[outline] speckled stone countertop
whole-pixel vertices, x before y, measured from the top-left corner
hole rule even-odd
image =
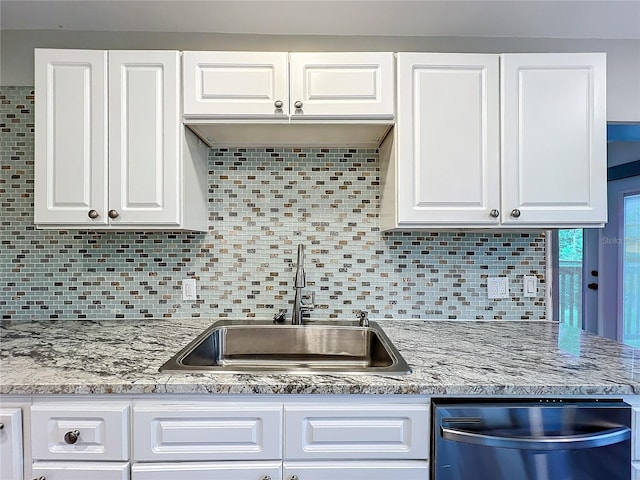
[[[39,394],[151,394],[155,393],[353,394],[501,395],[613,395],[640,394],[640,351],[551,322],[517,321],[419,321],[399,320],[378,322],[413,369],[413,373],[399,376],[357,375],[289,375],[167,374],[159,373],[159,367],[212,323],[212,319],[191,319],[90,321],[86,320],[9,322],[0,323],[0,394],[28,395]]]

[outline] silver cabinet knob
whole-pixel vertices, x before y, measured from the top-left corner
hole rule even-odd
[[[92,219],[96,219],[99,215],[99,214],[95,209],[91,209],[88,213],[88,217]]]
[[[303,102],[298,100],[299,101],[295,101],[294,106],[297,109],[301,109],[303,105]]]
[[[75,431],[70,431],[65,434],[64,436],[64,440],[66,444],[71,445],[75,444],[78,440],[81,433],[77,430],[73,430]]]
[[[108,211],[108,214],[109,218],[114,219],[118,217],[119,217],[119,213],[116,210],[112,209]]]
[[[518,209],[513,209],[511,212],[511,216],[514,218],[519,218],[521,215],[521,211]]]
[[[260,479],[263,480],[271,480],[271,477],[269,475],[265,475]]]
[[[0,430],[4,429],[4,423],[1,423],[0,421]]]
[[[289,478],[289,480],[299,480],[299,477],[296,475],[291,475]]]
[[[280,109],[282,108],[284,104],[282,100],[276,100],[274,103],[275,108]]]
[[[490,217],[494,218],[498,218],[500,214],[499,210],[495,209],[492,209],[489,214]]]
[[[46,480],[46,477],[44,476],[40,476],[42,477],[35,478],[32,480]]]

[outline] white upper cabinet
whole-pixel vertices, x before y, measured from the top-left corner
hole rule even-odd
[[[539,228],[569,226],[598,226],[606,222],[606,163],[605,54],[512,54],[504,55],[399,53],[398,58],[398,119],[394,136],[389,136],[381,151],[383,177],[382,228]]]
[[[578,225],[603,224],[607,222],[606,160],[606,54],[501,54],[502,142],[502,164],[503,184],[502,197],[503,223],[511,225]]]
[[[271,52],[224,52],[186,51],[183,55],[183,71],[185,87],[184,94],[184,116],[206,116],[265,118],[285,118],[289,108],[288,63],[287,53]]]
[[[290,112],[293,119],[307,119],[331,117],[351,118],[394,119],[394,58],[392,53],[380,53],[362,52],[360,53],[291,53],[289,57],[290,63]]]
[[[207,229],[206,148],[187,136],[181,121],[180,53],[176,51],[103,51],[36,49],[35,63],[36,103],[35,224],[43,228],[53,228],[203,230]]]
[[[499,100],[498,96],[499,60],[496,55],[407,53],[398,56],[398,126],[397,137],[398,157],[398,222],[404,225],[412,225],[424,222],[442,224],[496,225],[500,221],[490,213],[499,207]]]
[[[184,55],[184,117],[221,117],[244,119],[268,119],[286,121],[298,119],[381,119],[392,120],[394,116],[394,57],[392,53],[295,53],[251,52],[202,52],[186,51]]]
[[[35,49],[35,56],[35,223],[107,225],[109,219],[105,214],[107,207],[107,175],[108,139],[107,74],[107,52],[84,50],[47,50]],[[97,218],[89,218],[90,212],[102,213]]]

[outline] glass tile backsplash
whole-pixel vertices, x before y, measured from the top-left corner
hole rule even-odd
[[[439,232],[381,232],[378,227],[380,168],[377,151],[362,149],[224,149],[209,150],[209,233],[107,232],[36,230],[33,225],[34,98],[32,87],[1,87],[1,157],[0,308],[3,319],[191,317],[270,318],[277,309],[290,308],[294,298],[293,279],[297,243],[307,246],[306,270],[308,290],[315,292],[316,309],[308,315],[312,318],[351,318],[355,309],[368,309],[372,318],[497,319],[539,319],[545,317],[545,233]],[[487,275],[510,277],[511,297],[503,300],[488,300],[486,292]],[[198,301],[182,301],[181,279],[194,277],[198,283]],[[522,297],[522,275],[535,275],[538,279],[538,296],[533,298]]]

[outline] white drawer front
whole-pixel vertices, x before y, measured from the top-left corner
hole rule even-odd
[[[286,440],[285,459],[359,459],[371,458],[382,459],[426,459],[428,455],[429,421],[427,405],[330,405],[318,408],[306,405],[285,407]]]
[[[0,430],[0,479],[22,480],[23,476],[23,457],[22,426],[22,410],[19,408],[2,408],[0,411],[0,422],[3,426]]]
[[[429,476],[428,461],[379,461],[363,460],[361,461],[301,462],[284,462],[284,478],[288,480],[295,476],[302,480],[428,480]]]
[[[117,403],[97,402],[93,404],[57,403],[44,403],[34,404],[31,409],[31,422],[32,452],[34,460],[74,460],[83,461],[88,460],[107,461],[128,460],[129,456],[128,426],[129,420],[129,403]],[[73,436],[75,432],[79,433],[75,442]]]
[[[215,405],[208,403],[170,405],[138,403],[134,407],[134,457],[136,461],[235,460],[269,460],[281,458],[282,418],[282,407],[278,405],[264,405],[250,403],[242,410],[237,404]]]
[[[132,469],[132,480],[211,480],[215,479],[226,480],[262,480],[268,477],[272,480],[282,480],[282,474],[281,461],[272,461],[270,462],[218,462],[198,463],[194,462],[182,463],[150,464],[133,464]]]
[[[43,477],[47,480],[129,480],[129,463],[83,462],[36,462],[33,464],[32,475],[35,479]]]

